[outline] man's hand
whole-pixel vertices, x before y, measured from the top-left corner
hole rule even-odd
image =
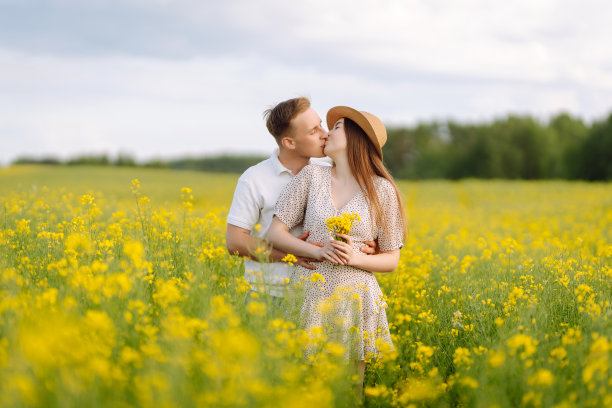
[[[360,251],[363,253],[367,255],[371,255],[375,254],[379,252],[379,249],[376,241],[363,241],[364,245],[360,247]]]
[[[312,258],[295,257],[297,258],[297,264],[298,264],[307,269],[313,270],[317,270],[316,266],[312,265],[311,262],[320,262],[319,260]]]
[[[296,257],[297,259],[297,264],[298,264],[305,268],[312,270],[317,270],[316,266],[315,266],[310,263],[315,262],[320,262],[319,260],[312,258],[300,257]],[[309,231],[308,230],[298,237],[298,238],[304,241],[306,240],[309,235]],[[323,247],[323,243],[313,242],[308,242],[309,244],[314,245],[319,247]]]

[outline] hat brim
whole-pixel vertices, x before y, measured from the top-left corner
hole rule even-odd
[[[382,158],[382,147],[379,141],[378,136],[369,119],[361,111],[345,106],[337,106],[330,109],[327,113],[326,118],[327,126],[330,131],[338,120],[341,118],[349,118],[361,128],[372,142]],[[385,130],[383,145],[386,140],[386,132]]]

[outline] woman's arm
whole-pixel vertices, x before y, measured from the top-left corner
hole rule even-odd
[[[343,263],[338,254],[334,253],[334,249],[331,242],[325,243],[323,248],[304,241],[292,235],[289,231],[289,227],[282,222],[277,216],[274,216],[272,223],[268,231],[266,238],[273,246],[285,252],[296,256],[312,258],[319,260],[326,259],[334,263]]]
[[[381,273],[388,272],[393,272],[398,266],[400,255],[400,249],[384,252],[373,255],[355,254],[347,264],[370,272],[377,272]]]
[[[354,253],[352,249],[352,244],[350,236],[342,234],[336,234],[340,237],[344,238],[346,242],[334,240],[330,243],[335,250],[335,254],[341,258],[343,264],[359,268],[371,272],[379,272],[381,273],[394,271],[398,266],[400,255],[400,249],[385,251],[372,255],[367,255],[360,253]]]

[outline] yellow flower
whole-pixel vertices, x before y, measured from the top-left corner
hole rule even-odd
[[[438,398],[444,391],[442,384],[437,384],[431,379],[426,378],[422,379],[416,378],[408,378],[404,386],[397,399],[398,406],[407,406],[409,402],[432,401]]]
[[[349,235],[353,224],[360,221],[360,217],[358,213],[342,213],[340,217],[331,217],[325,222],[328,228],[328,231],[334,234],[342,234]],[[333,236],[337,240],[344,241],[344,239],[339,237]]]
[[[181,190],[181,197],[182,205],[187,211],[191,211],[191,210],[193,206],[193,200],[194,198],[192,194],[191,195],[192,191],[191,189],[187,187],[183,187]]]
[[[283,262],[286,262],[289,266],[293,266],[297,261],[297,259],[294,255],[290,254],[288,254],[280,260]]]
[[[75,233],[69,235],[66,239],[64,244],[66,249],[73,251],[78,254],[82,254],[90,252],[91,248],[91,242],[86,236],[82,234]]]
[[[520,358],[524,359],[534,354],[536,350],[536,348],[538,341],[525,334],[517,334],[508,340],[507,343],[511,350],[511,354],[515,354],[518,349],[522,347],[523,350],[520,354]]]
[[[496,368],[502,365],[505,361],[506,356],[503,352],[499,352],[492,350],[489,353],[488,358],[487,360],[489,365],[493,368]]]
[[[133,179],[131,182],[132,185],[131,190],[134,193],[138,193],[141,187],[140,185],[140,181],[137,179]]]
[[[322,282],[320,283],[325,283],[325,277],[318,273],[313,273],[310,277],[310,281],[314,283],[315,283],[318,281]]]
[[[142,243],[135,241],[127,241],[124,243],[123,250],[124,254],[128,256],[131,260],[134,265],[139,269],[142,265],[142,261],[144,250]]]
[[[558,347],[551,350],[550,355],[553,359],[554,358],[561,360],[564,359],[567,355],[567,351],[562,347]]]
[[[433,356],[435,348],[421,344],[419,344],[417,348],[417,356],[418,360],[422,363],[424,362],[428,362],[431,357]]]
[[[553,384],[554,380],[554,377],[550,370],[544,369],[539,369],[535,373],[528,377],[527,381],[530,386],[534,386],[547,387]]]
[[[470,366],[472,362],[472,360],[470,357],[470,352],[467,348],[461,347],[457,347],[459,348],[455,349],[453,357],[453,361],[456,366]]]
[[[127,365],[129,364],[133,364],[138,367],[141,367],[142,357],[138,351],[126,345],[122,350],[120,354],[120,360],[123,364]]]
[[[563,345],[568,345],[580,343],[582,340],[582,334],[580,329],[576,328],[569,328],[567,332],[563,335],[561,339]]]
[[[380,384],[378,385],[365,387],[364,392],[364,393],[367,397],[374,398],[383,397],[388,396],[389,392],[387,388],[384,384]]]
[[[247,312],[252,315],[257,316],[261,316],[265,315],[266,311],[266,304],[261,302],[251,301],[250,301],[247,307]]]
[[[90,330],[91,329],[109,332],[113,332],[114,326],[112,319],[103,311],[92,310],[88,310],[85,315],[85,319],[84,320]]]
[[[345,354],[345,347],[341,344],[334,342],[328,342],[325,348],[328,353],[334,357],[340,357]]]
[[[479,387],[479,382],[475,379],[471,377],[467,376],[466,377],[460,378],[458,382],[463,385],[469,388],[475,389]]]
[[[176,279],[175,278],[167,281],[160,279],[156,281],[156,290],[152,296],[155,301],[162,307],[166,307],[171,304],[176,303],[183,299],[183,296],[181,292],[180,288]]]
[[[92,195],[87,194],[82,196],[81,197],[80,201],[82,206],[84,206],[93,204],[95,199],[94,198]]]

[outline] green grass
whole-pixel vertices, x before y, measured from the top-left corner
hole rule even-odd
[[[147,196],[157,203],[178,203],[181,187],[189,187],[198,193],[194,204],[205,206],[228,206],[231,201],[238,175],[232,174],[207,173],[191,171],[177,171],[162,169],[106,167],[86,166],[33,166],[13,166],[8,168],[0,169],[0,194],[7,194],[11,192],[32,192],[45,186],[54,191],[64,191],[79,195],[85,194],[91,191],[101,194],[111,200],[120,201],[133,198],[130,189],[132,179],[138,179],[145,188]]]

